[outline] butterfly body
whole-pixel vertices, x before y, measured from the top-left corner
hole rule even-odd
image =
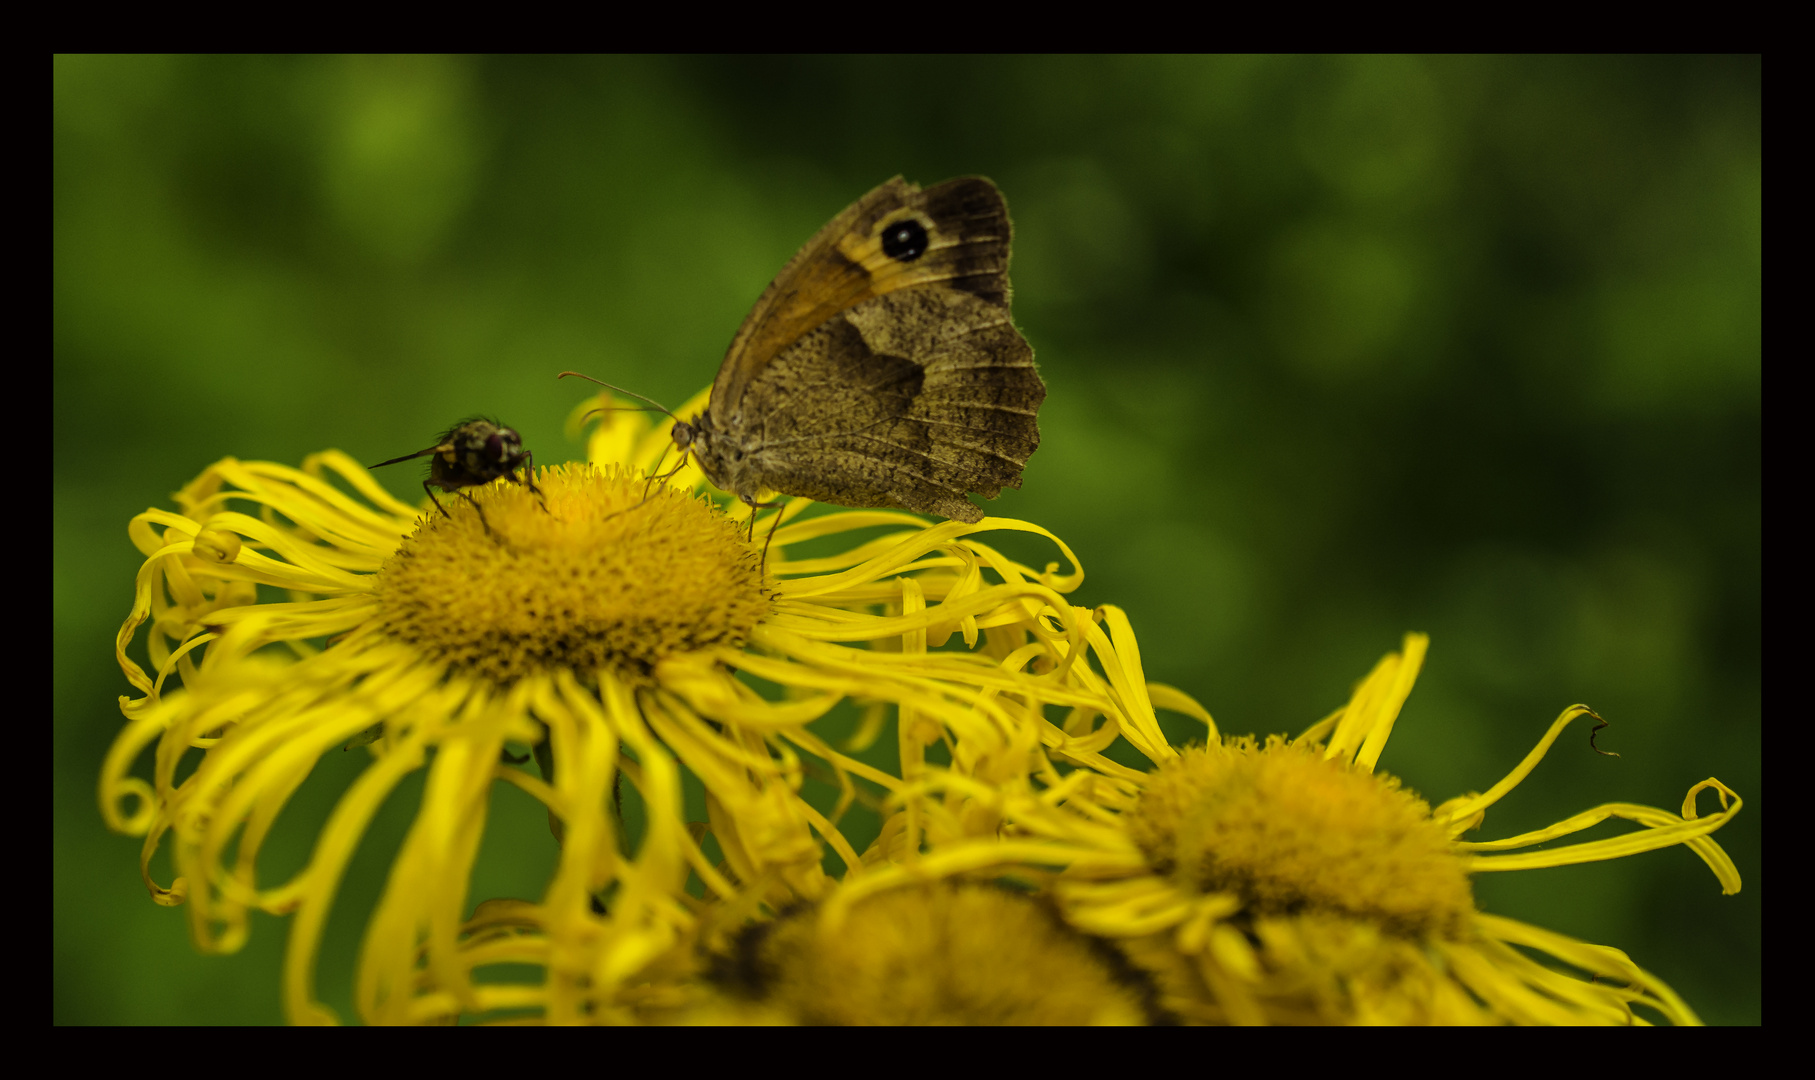
[[[1020,487],[1022,468],[1038,444],[1037,410],[1045,394],[1028,345],[1010,321],[1007,271],[1010,231],[1005,202],[993,183],[981,178],[959,178],[923,191],[897,178],[875,189],[830,222],[788,263],[756,304],[727,352],[705,413],[674,425],[675,442],[692,453],[713,484],[754,504],[768,490],[854,507],[902,507],[974,523],[984,516],[964,493],[996,497],[1004,487]]]

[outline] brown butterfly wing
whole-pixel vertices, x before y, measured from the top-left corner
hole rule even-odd
[[[850,507],[897,506],[970,522],[980,520],[984,513],[964,496],[968,490],[993,498],[1005,487],[1020,487],[1020,472],[1039,441],[1036,413],[1046,391],[1033,365],[1031,349],[1009,323],[1006,310],[954,289],[914,289],[885,294],[843,311],[778,356],[747,388],[747,426],[743,443],[764,487]]]
[[[932,282],[943,282],[1007,307],[1010,228],[1005,203],[992,181],[977,177],[956,178],[924,191],[898,176],[875,188],[838,215],[809,240],[783,268],[754,305],[728,349],[715,382],[709,407],[721,430],[738,415],[745,387],[776,355],[839,312],[880,294]],[[929,227],[929,250],[909,263],[888,257],[880,236],[887,227],[909,217]]]
[[[772,283],[736,338],[714,387],[710,412],[717,428],[747,452],[747,468],[766,488],[849,506],[901,506],[971,522],[983,516],[963,495],[969,490],[994,498],[1003,487],[1018,487],[1026,460],[1039,443],[1036,413],[1045,393],[1028,345],[1010,322],[1007,270],[1010,230],[1005,202],[991,181],[964,177],[921,191],[897,178],[866,195],[813,238]],[[925,229],[925,251],[909,259],[888,253],[882,236],[910,219]]]

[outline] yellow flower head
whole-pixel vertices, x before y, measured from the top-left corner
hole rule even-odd
[[[694,1023],[751,1022],[857,1025],[1129,1025],[1168,1020],[1156,1007],[1151,982],[1114,949],[1067,926],[1048,905],[1026,894],[992,886],[948,881],[891,890],[867,897],[831,926],[822,908],[804,906],[748,928],[715,958],[709,980],[719,991],[686,1018]]]
[[[1536,833],[1478,844],[1459,839],[1531,770],[1571,720],[1594,715],[1582,705],[1566,709],[1527,760],[1486,794],[1459,797],[1434,808],[1374,768],[1422,663],[1427,640],[1410,634],[1403,653],[1389,655],[1359,684],[1349,704],[1295,739],[1215,738],[1202,747],[1152,753],[1153,771],[1077,770],[1038,794],[998,792],[999,831],[994,835],[951,836],[921,859],[922,871],[1007,875],[1047,889],[1074,928],[1117,941],[1159,983],[1162,1008],[1190,1023],[1594,1023],[1695,1022],[1695,1014],[1665,985],[1621,953],[1477,910],[1469,883],[1472,874],[1571,864],[1686,843],[1710,865],[1728,894],[1741,886],[1732,862],[1708,836],[1738,813],[1740,800],[1715,779],[1692,788],[1681,813],[1613,803]],[[1627,836],[1523,855],[1486,854],[1557,839],[1615,815],[1647,827]],[[833,896],[831,909],[892,883],[880,873]],[[1694,797],[1710,787],[1720,796],[1720,813],[1699,818]],[[1148,687],[1154,697],[1188,708],[1170,688]],[[1136,657],[1131,639],[1117,635],[1121,656]],[[949,776],[939,783],[957,790],[967,781]]]
[[[613,412],[592,437],[590,462],[537,470],[535,487],[499,482],[468,488],[440,514],[397,501],[345,454],[314,454],[301,468],[223,459],[177,495],[177,511],[149,510],[132,521],[131,536],[147,557],[118,646],[119,663],[141,696],[121,699],[129,723],[110,754],[100,786],[103,811],[115,829],[145,834],[146,882],[159,902],[188,905],[194,939],[207,950],[239,948],[251,909],[295,914],[285,1004],[294,1020],[329,1020],[310,983],[321,926],[347,860],[376,809],[407,774],[427,768],[425,799],[367,932],[355,1000],[367,1021],[432,1020],[512,1008],[558,1019],[632,1018],[654,970],[690,946],[703,909],[686,882],[743,913],[817,898],[831,886],[820,864],[828,848],[855,875],[865,864],[834,825],[862,778],[892,793],[913,782],[928,744],[946,743],[960,773],[1024,787],[1045,743],[1074,760],[1096,761],[1102,738],[1085,745],[1040,717],[1048,703],[1118,718],[1120,703],[1077,686],[1084,666],[1066,660],[1097,634],[1092,613],[1064,600],[1082,573],[1024,567],[977,539],[989,530],[1046,531],[1004,519],[933,524],[900,512],[858,511],[797,520],[807,501],[793,500],[757,522],[702,495],[696,466],[650,483],[668,438],[636,415]],[[545,804],[561,844],[558,875],[539,902],[488,904],[469,920],[467,888],[493,783],[515,784]],[[260,879],[258,849],[288,798],[323,753],[366,744],[373,763],[342,799],[307,868],[281,884]],[[818,739],[807,726],[847,697],[869,704],[868,740],[891,705],[899,712],[905,780],[868,767]],[[845,798],[829,819],[800,798],[804,751],[827,763]],[[918,800],[897,799],[883,850],[917,850],[932,821]],[[547,967],[547,978],[528,985],[477,982],[476,966],[527,962]],[[632,839],[613,812],[622,776],[644,801],[648,824]],[[705,784],[709,822],[688,825],[680,808],[683,771]],[[148,860],[167,832],[178,877],[166,887],[150,880]],[[151,674],[126,656],[128,642],[149,621]],[[138,752],[154,740],[159,748],[150,783],[129,773]],[[541,775],[513,764],[510,745],[533,748]],[[191,746],[204,750],[200,766],[179,779],[176,763]],[[709,830],[725,858],[709,861],[699,843]],[[826,544],[861,528],[869,534],[840,550]],[[779,687],[778,697],[763,697],[748,679]],[[260,603],[259,585],[288,597]]]
[[[1119,608],[1079,609],[1064,598],[1082,579],[1068,548],[1037,526],[1001,519],[933,524],[893,511],[801,515],[803,499],[764,516],[702,496],[696,466],[650,482],[669,440],[635,415],[606,413],[584,463],[541,469],[528,484],[488,483],[428,515],[392,498],[344,454],[315,454],[299,469],[224,459],[130,529],[146,560],[117,654],[138,695],[101,778],[102,810],[114,828],[146,836],[141,863],[154,899],[188,908],[193,938],[206,950],[238,949],[254,910],[295,916],[285,973],[285,1006],[295,1021],[333,1020],[312,987],[322,926],[349,857],[378,808],[408,775],[426,769],[423,800],[366,930],[354,1000],[370,1023],[529,1016],[554,1021],[937,1021],[965,1016],[1009,1022],[1635,1022],[1696,1019],[1677,995],[1622,954],[1477,910],[1470,875],[1600,859],[1687,842],[1734,893],[1739,876],[1709,835],[1739,811],[1739,799],[1713,779],[1692,789],[1680,814],[1615,803],[1530,835],[1474,844],[1461,840],[1586,708],[1567,709],[1525,763],[1488,791],[1432,807],[1375,768],[1422,662],[1426,641],[1416,634],[1361,682],[1347,705],[1295,739],[1222,739],[1206,711],[1179,690],[1146,682],[1133,630]],[[560,860],[541,898],[471,903],[470,883],[494,784],[509,783],[546,805]],[[366,745],[371,763],[341,798],[303,870],[276,884],[260,878],[258,850],[290,797],[323,754]],[[1074,568],[1022,566],[978,538],[993,529],[1046,535]],[[1557,839],[1612,815],[1647,826],[1625,837],[1513,856],[1495,853]],[[837,827],[841,814],[860,797],[883,809],[881,835],[860,853]],[[858,735],[839,749],[810,726],[846,699],[866,709]],[[1155,709],[1178,710],[1207,724],[1208,744],[1178,751],[1162,735]],[[892,776],[850,755],[882,734],[891,711],[901,768]],[[808,769],[823,769],[842,794],[829,814],[800,796]],[[178,877],[165,887],[150,879],[149,859],[167,834]],[[684,820],[684,776],[705,787],[706,822]],[[128,642],[149,622],[150,675],[125,655]],[[1132,770],[1104,754],[1123,739],[1155,766]],[[629,830],[616,809],[626,788],[640,797],[645,821]],[[157,746],[150,783],[130,771],[149,743]],[[1723,810],[1699,818],[1694,796],[1711,786]]]
[[[1240,895],[1251,914],[1276,915],[1311,909],[1343,913],[1400,933],[1447,933],[1459,928],[1474,912],[1467,873],[1444,829],[1431,818],[1429,804],[1400,788],[1395,778],[1371,774],[1323,756],[1315,743],[1291,743],[1275,735],[1261,744],[1250,738],[1231,739],[1214,747],[1193,748],[1156,770],[1127,819],[1128,833],[1155,869],[1196,892]]]
[[[536,513],[537,499],[525,490],[500,485],[487,491],[491,505],[502,504],[500,532],[494,536],[469,509],[405,538],[378,573],[374,594],[382,613],[376,622],[387,637],[417,647],[426,658],[507,686],[535,672],[609,670],[630,683],[649,686],[659,661],[720,645],[739,649],[770,606],[757,553],[744,541],[743,530],[711,502],[677,487],[650,487],[622,467],[569,464],[542,471],[540,482],[547,497],[547,513]]]

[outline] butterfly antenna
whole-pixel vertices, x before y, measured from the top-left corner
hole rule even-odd
[[[630,397],[645,401],[656,409],[665,413],[678,422],[680,418],[676,416],[664,406],[652,399],[575,371],[563,371],[556,378],[564,378],[570,376],[580,377],[589,381]]]
[[[591,409],[583,415],[582,422],[593,415],[608,411],[664,411],[652,406],[608,406]]]

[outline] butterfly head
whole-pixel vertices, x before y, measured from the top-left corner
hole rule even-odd
[[[701,413],[691,421],[677,421],[671,430],[671,438],[678,449],[693,456],[710,482],[722,490],[741,495],[742,489],[735,486],[736,460],[742,458],[741,449],[732,454],[730,443],[720,438],[712,423],[710,413]]]

